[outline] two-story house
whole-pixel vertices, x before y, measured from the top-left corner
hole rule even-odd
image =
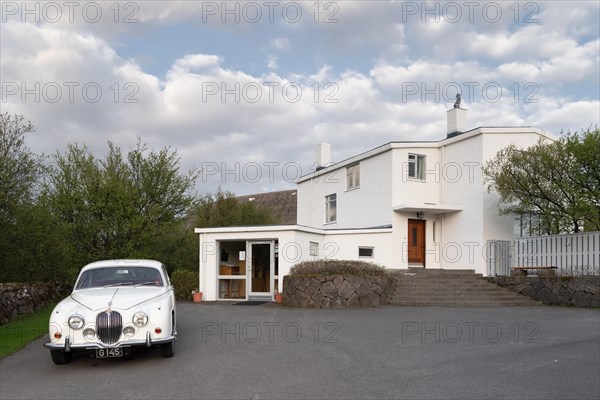
[[[405,268],[414,266],[449,269],[468,268],[485,274],[487,240],[508,240],[513,238],[514,222],[512,217],[498,214],[498,194],[489,191],[483,181],[481,167],[501,149],[512,143],[520,147],[530,146],[546,136],[540,129],[529,127],[482,127],[466,130],[466,109],[454,108],[447,112],[448,129],[446,137],[439,141],[411,141],[391,142],[339,162],[330,162],[330,144],[322,143],[317,148],[317,170],[297,181],[297,225],[287,225],[196,229],[200,244],[200,288],[206,300],[249,299],[270,299],[278,289],[283,277],[293,265],[301,261],[323,258],[371,261],[392,268]]]

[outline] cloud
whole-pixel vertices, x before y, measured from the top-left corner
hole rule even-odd
[[[271,46],[278,50],[288,50],[290,47],[289,39],[281,37],[280,38],[276,38],[271,41]]]
[[[221,57],[215,55],[197,54],[190,54],[192,55],[187,55],[180,59],[176,60],[175,67],[181,69],[185,71],[190,71],[194,69],[200,69],[217,66],[222,60]]]
[[[23,23],[11,20],[0,25],[2,42],[3,111],[20,113],[33,122],[38,131],[27,140],[34,151],[47,154],[65,148],[68,142],[84,143],[99,156],[105,155],[107,139],[126,149],[135,145],[138,134],[153,147],[171,146],[178,149],[183,167],[218,167],[215,172],[202,177],[197,190],[211,192],[219,186],[242,194],[291,187],[298,167],[306,174],[314,160],[314,146],[321,141],[331,142],[334,160],[341,160],[392,140],[439,140],[446,136],[446,112],[452,105],[457,88],[462,90],[470,127],[497,125],[534,125],[556,134],[563,130],[577,130],[599,122],[598,79],[600,40],[584,24],[599,25],[588,13],[597,8],[586,3],[573,7],[545,3],[536,16],[542,23],[533,25],[515,24],[508,20],[494,25],[483,22],[428,25],[417,19],[402,21],[402,3],[364,2],[338,3],[337,23],[314,23],[311,19],[295,24],[270,24],[265,32],[249,24],[225,24],[212,20],[202,23],[202,7],[192,2],[140,2],[139,23],[131,26],[68,24]],[[239,31],[251,28],[254,40],[260,50],[224,46],[209,51],[200,44],[186,48],[167,62],[165,73],[152,73],[122,51],[129,37],[120,34],[189,21],[204,28]],[[276,68],[293,53],[270,53],[289,49],[291,42],[307,64],[290,74]],[[253,68],[232,63],[228,51],[246,51],[259,67]],[[248,179],[248,166],[261,165],[261,180]],[[56,86],[63,90],[61,99],[51,101]],[[16,84],[16,94],[7,94],[7,82]],[[314,17],[308,3],[301,3],[308,17]],[[407,84],[416,84],[416,93],[408,95]],[[98,87],[103,92],[96,102],[92,95]],[[364,68],[345,65],[359,59]],[[73,102],[69,97],[69,88],[73,88]],[[537,87],[525,87],[528,82],[536,83]],[[501,97],[491,97],[499,88]],[[473,88],[473,99],[466,95]],[[567,22],[560,23],[561,12]]]
[[[272,70],[274,70],[278,69],[277,57],[271,55],[271,56],[268,57],[267,67]]]

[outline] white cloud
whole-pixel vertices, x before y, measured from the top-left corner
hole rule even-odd
[[[585,29],[584,25],[598,26],[588,12],[598,9],[586,4],[570,7],[545,3],[537,16],[544,23],[518,27],[506,22],[493,25],[483,23],[423,25],[419,20],[401,23],[396,12],[401,3],[353,2],[339,4],[339,23],[329,24],[307,22],[286,27],[256,41],[263,47],[256,57],[257,71],[229,64],[225,50],[207,52],[200,45],[188,53],[177,55],[163,75],[149,73],[135,60],[120,56],[120,40],[114,30],[134,30],[126,26],[67,24],[25,24],[12,21],[2,24],[2,82],[35,87],[56,83],[63,88],[63,97],[57,102],[48,101],[48,91],[37,103],[29,93],[23,101],[19,92],[2,103],[3,111],[17,112],[32,120],[38,131],[28,140],[34,151],[48,153],[64,148],[68,142],[86,143],[93,152],[103,156],[107,139],[127,149],[134,145],[138,134],[154,148],[169,145],[179,149],[184,168],[211,163],[234,172],[222,175],[220,170],[201,186],[199,191],[214,190],[219,184],[240,194],[293,186],[283,175],[283,165],[297,162],[305,171],[313,163],[314,147],[320,140],[332,143],[334,159],[340,160],[392,140],[437,140],[445,137],[446,111],[452,105],[456,82],[465,91],[465,82],[477,82],[473,101],[463,94],[463,105],[469,110],[468,125],[534,125],[553,133],[568,129],[577,130],[598,122],[599,98],[572,92],[569,87],[576,84],[598,89],[600,42],[593,30]],[[141,2],[139,16],[149,30],[158,25],[191,20],[202,24],[202,9],[196,2]],[[314,59],[317,66],[306,71],[287,74],[276,69],[284,56],[271,51],[290,49],[290,40],[307,61]],[[260,164],[278,162],[272,182],[266,168],[261,182],[244,181],[243,166],[252,162]],[[103,92],[99,102],[89,102],[81,96],[84,84],[97,83]],[[496,82],[503,95],[496,103],[483,97],[482,85]],[[364,70],[346,67],[339,55],[360,59],[368,66]],[[522,84],[535,81],[540,87],[529,103],[525,101],[528,94]],[[436,91],[436,82],[450,99],[422,92],[423,88]],[[68,101],[67,82],[77,82],[74,101]],[[416,83],[420,93],[406,97],[406,83]],[[236,30],[253,29],[248,23],[230,27]],[[208,23],[226,31],[230,26],[213,21]],[[312,2],[302,3],[310,13]],[[515,96],[515,82],[521,91]],[[375,55],[374,61],[364,54]]]
[[[278,50],[288,50],[290,47],[289,39],[281,37],[280,38],[276,38],[271,41],[271,45]]]
[[[187,55],[180,59],[176,60],[175,65],[176,68],[179,68],[185,71],[189,71],[193,69],[200,69],[208,67],[212,67],[218,65],[222,60],[221,58],[215,55],[197,54],[193,54],[191,55]]]
[[[277,57],[271,55],[271,56],[268,57],[267,66],[269,69],[274,70],[278,69]]]

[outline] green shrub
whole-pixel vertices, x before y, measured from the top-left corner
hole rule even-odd
[[[198,291],[199,273],[197,270],[193,271],[182,269],[176,269],[171,275],[171,282],[174,287],[176,299],[179,300],[192,301],[192,290]]]
[[[386,276],[388,272],[385,267],[379,265],[375,263],[360,261],[322,259],[324,260],[308,261],[301,262],[293,266],[290,270],[290,275],[335,275],[358,276]]]

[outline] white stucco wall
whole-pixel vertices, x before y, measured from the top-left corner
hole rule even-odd
[[[303,181],[298,184],[298,200],[297,223],[305,226],[328,229],[367,228],[392,224],[389,212],[392,205],[391,192],[392,169],[390,169],[392,153],[388,151],[360,161],[360,188],[346,190],[346,167],[342,167],[308,180]],[[333,223],[325,223],[325,196],[335,193],[337,197],[337,221]]]
[[[419,205],[424,206],[426,244],[425,267],[430,268],[461,269],[468,268],[486,274],[485,241],[493,239],[507,240],[513,238],[513,217],[498,215],[498,194],[488,192],[483,183],[481,168],[485,161],[495,156],[500,149],[512,143],[525,147],[535,143],[544,134],[536,128],[479,128],[439,142],[407,143],[391,143],[340,163],[317,173],[315,177],[302,179],[298,184],[298,225],[288,226],[219,228],[198,230],[203,251],[200,264],[201,288],[207,300],[215,300],[217,296],[217,277],[218,255],[215,249],[217,240],[277,240],[279,244],[279,274],[281,279],[295,263],[313,258],[309,254],[309,241],[319,242],[319,258],[358,259],[358,246],[374,247],[374,257],[366,259],[392,268],[407,268],[407,241],[408,219],[416,218]],[[424,182],[407,179],[408,153],[427,155],[426,178]],[[346,191],[346,166],[360,161],[360,188]],[[325,196],[333,193],[337,194],[337,222],[325,224]],[[377,229],[363,229],[389,225],[393,228]]]
[[[390,245],[391,229],[326,231],[317,229],[308,229],[294,225],[287,226],[251,227],[197,229],[195,233],[199,233],[200,255],[200,290],[204,293],[203,298],[207,301],[217,300],[218,294],[218,270],[220,262],[218,247],[218,241],[266,241],[277,240],[279,245],[279,280],[289,273],[290,268],[297,263],[317,258],[355,260],[363,260],[388,266],[391,262],[390,257]],[[358,256],[358,246],[373,247],[374,253],[373,258],[362,258]],[[319,257],[310,256],[310,241],[319,243]]]
[[[415,144],[405,143],[407,144],[394,144],[392,169],[393,173],[392,184],[393,189],[392,202],[394,206],[405,204],[422,204],[427,203],[440,204],[440,174],[439,170],[440,154],[440,150],[437,143],[429,144],[422,146]],[[408,160],[409,154],[414,154],[426,156],[425,180],[420,180],[408,177]]]
[[[476,269],[479,273],[485,269],[485,264],[473,249],[481,245],[484,215],[482,207],[483,203],[483,185],[481,173],[482,135],[474,135],[467,139],[458,137],[453,141],[442,147],[442,163],[447,172],[441,181],[442,202],[450,204],[458,204],[464,209],[459,212],[445,214],[442,218],[442,228],[440,248],[440,259],[442,268],[455,269]],[[459,171],[451,175],[450,170]]]

